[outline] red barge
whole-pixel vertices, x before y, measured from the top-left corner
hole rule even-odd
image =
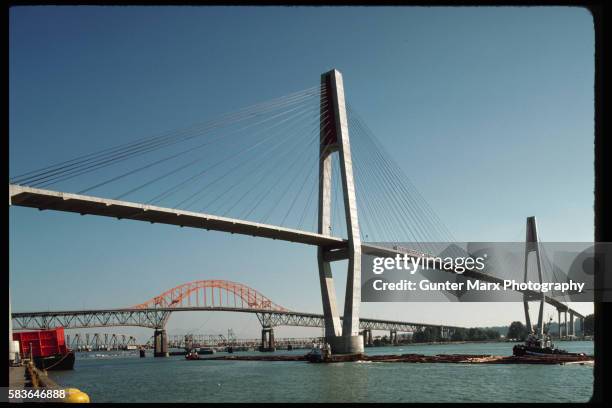
[[[73,369],[75,361],[75,356],[74,351],[69,349],[65,344],[64,327],[59,327],[53,329],[13,333],[13,340],[19,341],[20,353],[22,359],[31,357],[34,363],[39,369],[50,370],[66,370]]]

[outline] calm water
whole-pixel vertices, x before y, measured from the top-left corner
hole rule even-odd
[[[214,361],[187,361],[181,356],[166,358],[139,358],[136,351],[78,353],[74,371],[53,372],[52,377],[61,385],[79,388],[88,394],[93,402],[370,402],[471,402],[486,401],[509,402],[586,402],[592,394],[593,366],[567,365],[473,365],[451,364],[365,363],[311,364],[302,362]],[[393,354],[408,353],[431,354],[456,353],[510,355],[512,343],[485,343],[483,344],[423,345],[371,348],[366,349],[367,354]],[[593,342],[559,342],[559,348],[593,354]],[[306,349],[290,352],[278,350],[277,354],[306,354]]]

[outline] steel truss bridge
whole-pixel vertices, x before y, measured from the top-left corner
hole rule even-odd
[[[130,347],[136,347],[136,338],[130,335],[110,333],[72,333],[70,334],[66,334],[66,343],[71,349],[79,351],[88,350],[98,351],[99,350],[124,350]]]
[[[172,335],[168,337],[168,347],[177,348],[208,347],[214,348],[231,346],[237,348],[254,348],[259,346],[261,342],[261,338],[253,339],[228,339],[222,335]],[[311,346],[313,342],[316,343],[323,341],[323,337],[289,338],[277,338],[275,340],[275,346],[281,348],[289,346],[298,347]]]
[[[251,309],[242,309],[226,307],[180,307],[178,308],[137,309],[65,310],[67,311],[17,312],[12,313],[14,329],[21,330],[29,329],[34,330],[56,327],[63,327],[67,329],[126,326],[152,328],[162,328],[172,312],[214,311],[223,312],[236,312],[256,314],[263,327],[293,326],[298,327],[312,327],[319,328],[324,327],[323,314],[306,313],[287,311],[271,311]],[[360,329],[397,331],[398,332],[413,332],[429,327],[452,329],[458,326],[439,325],[422,323],[360,318]]]
[[[256,315],[263,328],[270,328],[284,326],[311,327],[319,328],[324,327],[324,316],[320,314],[292,311],[273,302],[258,291],[240,283],[222,280],[200,280],[177,286],[143,303],[126,308],[114,309],[23,312],[12,312],[13,325],[14,329],[42,329],[54,327],[62,327],[69,329],[104,327],[129,326],[163,329],[172,313],[181,312],[206,311],[250,313]],[[457,327],[453,326],[365,318],[361,318],[359,324],[360,330],[386,330],[392,332],[414,332],[429,327],[439,328],[442,332],[448,333]]]

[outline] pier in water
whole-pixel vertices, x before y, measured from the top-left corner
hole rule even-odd
[[[189,361],[181,356],[166,358],[139,358],[136,351],[78,353],[74,371],[51,372],[53,379],[63,386],[76,387],[88,393],[93,402],[432,402],[587,402],[592,394],[593,367],[585,365],[549,365],[391,364],[371,362],[355,363],[311,364],[300,361]],[[434,345],[415,345],[366,348],[367,355],[414,353],[429,355],[442,354],[478,354],[511,355],[513,343],[498,342]],[[559,342],[560,347],[569,351],[593,354],[593,343],[588,341]],[[282,351],[265,354],[294,355],[306,354],[306,350]],[[262,353],[250,352],[239,355]]]

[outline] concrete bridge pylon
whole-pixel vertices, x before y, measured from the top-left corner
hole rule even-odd
[[[319,234],[331,236],[332,222],[331,216],[332,194],[332,156],[335,152],[338,156],[342,184],[342,190],[347,230],[348,247],[334,253],[324,246],[319,246],[317,255],[325,325],[325,337],[334,354],[351,354],[364,352],[363,342],[359,334],[359,310],[361,298],[361,242],[354,182],[348,124],[342,74],[335,69],[321,75],[321,83],[323,90],[321,98],[321,118],[320,135],[318,229]],[[343,318],[341,326],[337,305],[331,266],[332,260],[348,259],[348,267]]]

